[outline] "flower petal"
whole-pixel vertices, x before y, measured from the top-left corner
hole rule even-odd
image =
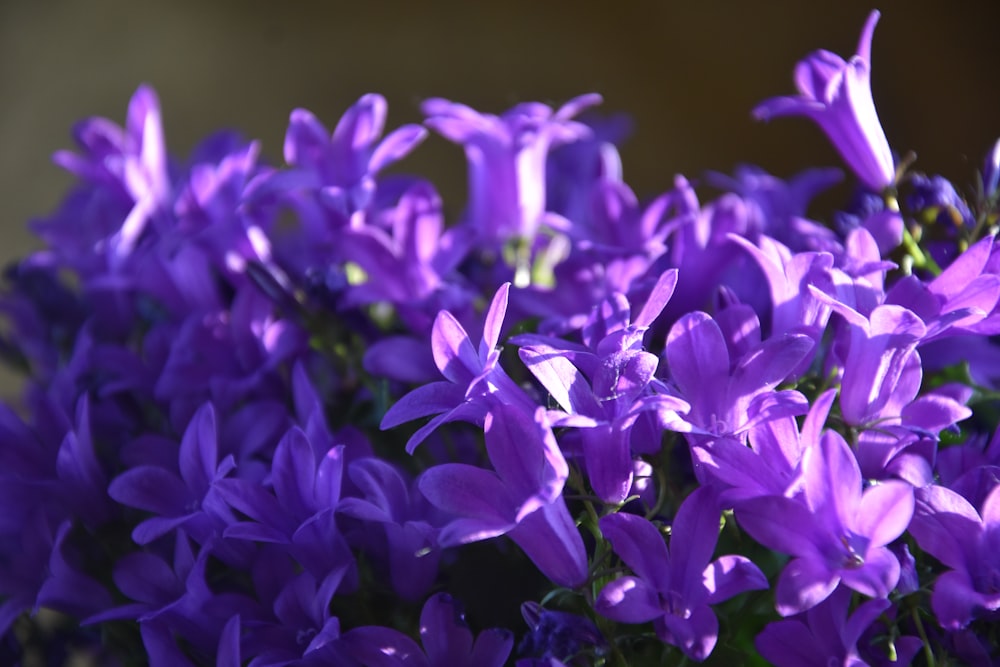
[[[607,618],[624,623],[643,623],[658,618],[664,614],[659,605],[658,592],[642,579],[630,576],[625,576],[609,583],[601,590],[594,604],[594,610]]]

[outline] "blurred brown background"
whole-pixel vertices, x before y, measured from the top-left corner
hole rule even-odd
[[[870,7],[869,1],[814,2],[721,2],[623,1],[403,2],[123,0],[0,0],[0,260],[4,263],[32,246],[24,222],[51,209],[69,181],[48,159],[54,150],[71,145],[69,130],[76,118],[101,114],[122,122],[129,97],[140,82],[153,83],[161,97],[168,140],[175,154],[185,155],[199,137],[223,125],[263,140],[265,154],[277,162],[288,112],[297,105],[311,109],[332,128],[342,111],[364,92],[379,91],[389,99],[391,127],[419,119],[418,102],[429,96],[446,96],[497,113],[522,100],[560,101],[593,90],[605,95],[605,111],[629,111],[636,127],[623,152],[626,178],[640,194],[651,195],[668,188],[676,171],[695,177],[708,167],[727,171],[740,162],[754,162],[782,176],[812,164],[841,164],[817,129],[798,119],[764,125],[751,121],[750,109],[767,96],[793,93],[792,68],[798,59],[819,46],[850,56]],[[1000,86],[996,86],[1000,1],[915,1],[884,3],[873,49],[875,100],[893,148],[919,153],[918,167],[967,183],[1000,130]],[[464,197],[464,164],[459,150],[437,138],[421,147],[403,166],[432,176],[456,210]]]

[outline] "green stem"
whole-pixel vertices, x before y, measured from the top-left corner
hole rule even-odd
[[[923,252],[914,238],[909,229],[904,228],[902,244],[913,261],[913,265],[917,268],[927,270],[936,276],[941,274],[942,270],[933,258]]]
[[[935,663],[935,659],[927,635],[920,618],[919,609],[916,607],[912,607],[911,614],[918,630],[918,633],[922,641],[925,657],[928,667],[934,667]]]

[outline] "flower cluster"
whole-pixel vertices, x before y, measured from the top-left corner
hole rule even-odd
[[[196,665],[491,666],[660,665],[687,659],[727,666],[752,655],[777,665],[996,664],[1000,639],[1000,346],[999,142],[988,156],[974,196],[897,160],[876,113],[870,83],[874,11],[850,60],[818,50],[794,69],[799,95],[764,101],[756,116],[805,115],[828,136],[856,181],[856,194],[824,224],[808,217],[811,199],[841,178],[837,170],[814,168],[786,181],[751,167],[706,179],[723,193],[705,202],[682,176],[661,196],[641,201],[622,179],[618,125],[593,114],[598,95],[582,95],[557,108],[526,102],[496,117],[441,98],[424,102],[425,122],[386,132],[387,102],[375,93],[360,98],[330,130],[307,110],[292,112],[280,167],[262,161],[260,146],[229,132],[210,136],[183,162],[167,152],[156,93],[142,86],[131,100],[124,126],[95,117],[74,128],[77,149],[54,156],[78,181],[58,208],[32,225],[46,246],[6,270],[0,354],[26,377],[21,401],[0,411],[0,663],[81,652],[104,664]],[[469,202],[454,219],[428,180],[388,170],[433,133],[461,146],[468,161]]]

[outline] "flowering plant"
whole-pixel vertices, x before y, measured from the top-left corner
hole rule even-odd
[[[209,137],[183,162],[166,151],[157,96],[145,85],[132,97],[124,127],[97,117],[75,127],[78,150],[54,156],[79,181],[56,211],[33,226],[47,247],[8,268],[0,307],[7,323],[0,341],[4,361],[25,373],[23,400],[0,410],[0,654],[5,665],[74,652],[108,665],[538,666],[766,662],[781,665],[995,664],[1000,636],[1000,431],[998,425],[1000,302],[1000,141],[988,156],[974,193],[963,198],[949,182],[897,160],[876,113],[870,83],[874,11],[850,60],[818,50],[794,70],[799,95],[764,101],[757,116],[803,115],[820,125],[856,180],[856,196],[825,225],[807,217],[810,199],[840,179],[836,170],[810,170],[785,182],[751,167],[708,179],[725,193],[704,204],[684,177],[659,197],[642,202],[623,181],[614,128],[592,113],[601,98],[585,94],[557,108],[526,102],[496,117],[440,98],[425,101],[426,122],[385,132],[386,101],[366,94],[330,130],[305,109],[292,112],[281,167],[263,162],[258,144],[226,132]],[[388,171],[433,131],[462,147],[469,163],[469,203],[453,218],[427,180]]]

